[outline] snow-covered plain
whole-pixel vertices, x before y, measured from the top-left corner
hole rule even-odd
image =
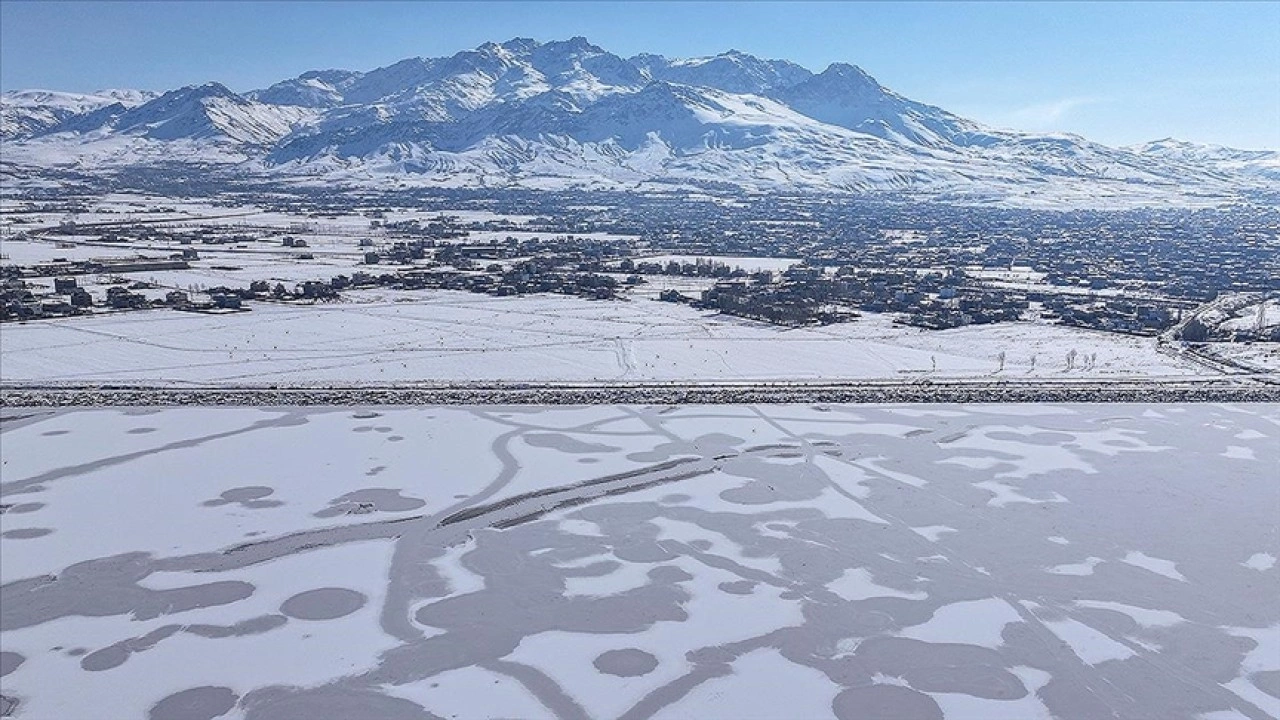
[[[157,383],[381,383],[415,381],[467,381],[822,380],[925,377],[1066,378],[1186,377],[1211,372],[1186,360],[1157,353],[1153,340],[1050,325],[1019,323],[930,331],[894,325],[888,316],[868,315],[854,322],[818,328],[789,329],[650,300],[598,301],[547,295],[501,298],[455,291],[403,292],[378,290],[347,292],[348,302],[301,305],[255,304],[252,312],[209,316],[161,310],[5,325],[0,353],[4,381],[20,383],[126,381]],[[1068,370],[1066,355],[1074,349],[1077,359]],[[999,370],[999,353],[1005,353],[1004,371]]]
[[[265,208],[236,197],[233,205],[200,198],[183,198],[132,191],[128,192],[106,192],[89,200],[78,210],[51,212],[43,201],[3,196],[0,207],[4,212],[0,220],[0,228],[16,231],[38,227],[51,227],[67,221],[79,224],[147,222],[151,226],[174,229],[191,228],[205,223],[226,227],[273,227],[285,232],[304,233],[308,236],[366,236],[380,233],[371,223],[376,218],[354,213],[333,214],[290,212]],[[530,215],[498,214],[481,210],[455,209],[445,212],[399,208],[379,208],[378,221],[389,223],[413,220],[428,222],[444,214],[464,223],[503,220],[515,223],[525,223],[536,218]]]
[[[1273,405],[1127,405],[520,407],[103,409],[66,411],[8,408],[0,422],[0,707],[18,718],[625,717],[1049,718],[1054,717],[1264,718],[1280,716],[1280,615],[1275,518],[1280,502],[1280,407]],[[1249,457],[1221,458],[1230,447],[1248,448]],[[1011,492],[1025,501],[991,502]]]

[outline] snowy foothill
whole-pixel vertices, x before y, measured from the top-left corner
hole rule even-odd
[[[837,718],[1264,717],[1276,714],[1280,578],[1274,529],[1280,410],[1276,405],[1034,405],[517,406],[99,409],[6,408],[0,418],[0,708],[23,720],[93,717],[210,718],[421,717],[833,717]],[[1233,446],[1250,452],[1226,464],[1220,456]]]
[[[1258,369],[1270,373],[1280,373],[1280,343],[1251,343],[1216,342],[1207,344],[1203,352],[1213,358],[1238,363],[1244,366]]]

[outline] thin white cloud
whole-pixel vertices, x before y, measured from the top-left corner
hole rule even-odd
[[[1080,108],[1105,102],[1102,98],[1084,96],[1086,97],[1071,97],[1022,107],[1007,113],[1007,123],[1015,127],[1032,130],[1045,130],[1058,128],[1072,113]]]

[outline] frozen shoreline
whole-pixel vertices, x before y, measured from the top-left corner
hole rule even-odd
[[[0,386],[0,407],[252,406],[551,405],[644,404],[929,403],[1147,402],[1158,403],[1197,402],[1280,402],[1280,385],[1239,378],[1206,378],[1194,380],[1104,381],[1034,381],[826,382],[566,384],[547,383],[465,384],[336,387],[306,386],[186,388],[162,386]]]

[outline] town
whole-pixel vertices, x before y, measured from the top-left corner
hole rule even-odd
[[[889,313],[901,324],[933,329],[1018,321],[1046,322],[1149,337],[1188,325],[1191,338],[1248,341],[1280,341],[1280,328],[1259,307],[1257,321],[1226,332],[1204,327],[1187,314],[1225,294],[1271,297],[1280,291],[1280,210],[1258,206],[1192,211],[1054,212],[806,197],[620,196],[610,193],[494,191],[412,191],[368,197],[325,197],[304,192],[255,196],[248,190],[215,198],[228,216],[246,206],[304,221],[257,225],[214,218],[179,224],[152,217],[154,207],[121,221],[78,223],[73,219],[90,207],[93,198],[29,199],[25,214],[8,213],[8,241],[54,242],[65,248],[138,248],[136,256],[0,264],[0,320],[14,321],[162,307],[201,312],[242,312],[254,302],[334,301],[345,290],[372,287],[457,290],[501,296],[556,292],[600,301],[624,298],[641,286],[659,287],[653,298],[780,325],[795,326],[855,321],[863,313]],[[227,258],[268,253],[297,264],[315,260],[325,223],[352,217],[363,227],[343,257],[350,270],[287,283],[265,277],[198,289],[156,286],[129,278],[202,266],[224,267]],[[766,270],[742,268],[735,258],[787,258],[789,266]],[[107,291],[97,300],[76,277],[106,279]],[[674,289],[661,285],[672,277],[697,280]],[[418,219],[391,219],[409,209],[424,215]],[[36,226],[32,218],[60,218]]]

